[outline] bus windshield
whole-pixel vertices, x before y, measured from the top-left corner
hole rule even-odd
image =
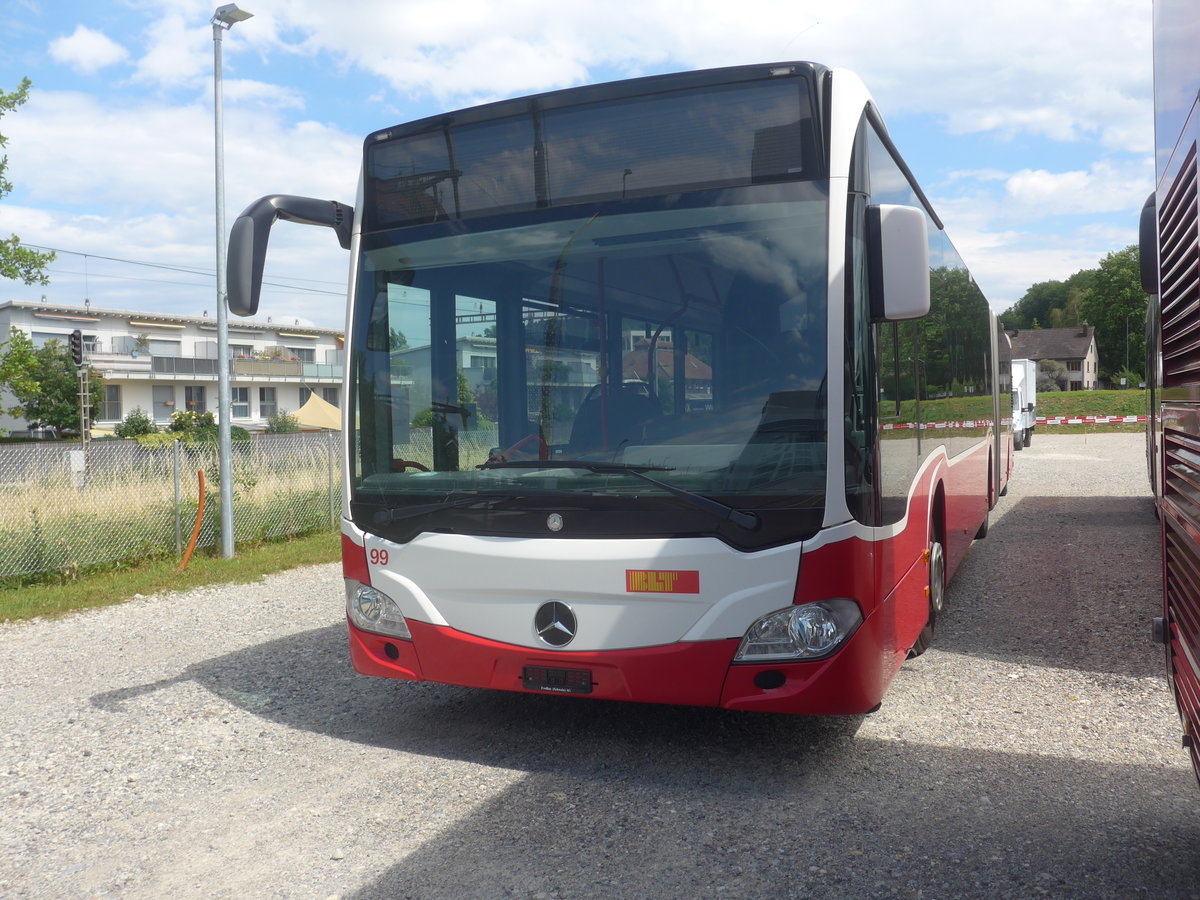
[[[554,461],[593,461],[652,471],[656,480],[741,507],[808,511],[806,530],[823,506],[826,450],[826,186],[818,182],[792,182],[596,206],[587,217],[575,209],[548,211],[535,222],[530,214],[415,226],[364,236],[354,326],[351,396],[356,406],[351,482],[352,502],[364,528],[381,517],[408,522],[403,506],[428,507],[445,498],[456,522],[476,513],[497,532],[497,510],[516,505],[631,510],[644,503],[678,511],[669,528],[714,531],[711,517],[616,466],[554,466]],[[469,498],[478,493],[502,495],[505,502],[470,505]]]

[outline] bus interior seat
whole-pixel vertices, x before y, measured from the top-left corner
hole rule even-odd
[[[646,393],[644,386],[626,383],[613,396],[607,410],[607,441],[604,432],[604,395],[600,389],[582,403],[575,417],[568,443],[568,451],[571,455],[606,450],[615,452],[624,445],[641,443],[646,424],[661,417],[662,412],[657,401]]]

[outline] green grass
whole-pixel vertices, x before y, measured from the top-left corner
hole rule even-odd
[[[1056,392],[1039,392],[1036,398],[1038,417],[1104,415],[1146,415],[1148,399],[1146,390],[1099,390],[1095,391]]]
[[[72,578],[56,574],[31,584],[29,579],[9,579],[0,584],[0,620],[22,620],[40,616],[55,617],[80,609],[117,604],[140,594],[147,595],[168,591],[182,591],[209,584],[254,582],[263,575],[311,564],[333,562],[340,559],[340,533],[323,532],[297,538],[237,547],[234,559],[224,560],[208,551],[194,553],[185,571],[179,572],[179,562],[173,556],[100,567]]]
[[[1042,417],[1061,417],[1146,415],[1148,411],[1148,391],[1139,389],[1062,392],[1039,392],[1037,398],[1037,416]],[[1104,424],[1072,424],[1038,425],[1036,430],[1043,434],[1081,434],[1121,432],[1140,433],[1145,431],[1146,423],[1108,423]]]

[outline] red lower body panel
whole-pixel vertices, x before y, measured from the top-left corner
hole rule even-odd
[[[590,671],[593,690],[584,696],[596,699],[720,707],[768,712],[816,714],[855,714],[869,711],[879,704],[886,684],[884,656],[879,651],[881,636],[875,633],[878,617],[870,617],[840,651],[828,659],[813,662],[755,665],[731,665],[739,639],[681,643],[655,647],[599,652],[544,652],[482,639],[445,627],[410,621],[413,641],[405,641],[361,631],[348,622],[351,660],[356,671],[370,676],[431,681],[470,687],[524,691],[522,675],[525,666]],[[761,673],[771,673],[764,678],[767,687],[760,687],[755,680]]]

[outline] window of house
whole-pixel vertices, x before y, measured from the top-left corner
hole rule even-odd
[[[251,358],[254,352],[253,345],[237,344],[230,344],[230,354],[232,358]]]
[[[250,413],[249,398],[249,387],[232,387],[231,392],[232,418],[249,418]]]
[[[289,354],[298,360],[305,363],[315,363],[315,349],[311,347],[285,347]]]
[[[277,409],[276,388],[272,387],[263,387],[259,389],[259,396],[260,416],[264,418],[277,415]]]
[[[119,421],[123,419],[121,403],[121,390],[120,385],[111,385],[104,385],[104,397],[101,417],[103,421]]]
[[[153,385],[152,390],[152,414],[155,422],[161,424],[169,423],[175,410],[175,390],[173,385]]]
[[[310,388],[304,387],[299,387],[299,406],[303,406],[307,401],[313,392]]]
[[[58,341],[62,347],[67,347],[67,342],[71,340],[71,335],[57,335],[49,331],[31,331],[28,339],[34,343],[34,349],[40,349],[45,346],[50,341]]]
[[[334,406],[339,406],[339,388],[335,387],[326,387],[322,389],[322,399]]]
[[[191,412],[199,413],[203,413],[207,411],[206,402],[206,388],[202,385],[196,386],[185,386],[185,399],[187,410]]]
[[[1077,372],[1081,371],[1081,365],[1080,361],[1076,360],[1069,360],[1067,363],[1067,370]]]

